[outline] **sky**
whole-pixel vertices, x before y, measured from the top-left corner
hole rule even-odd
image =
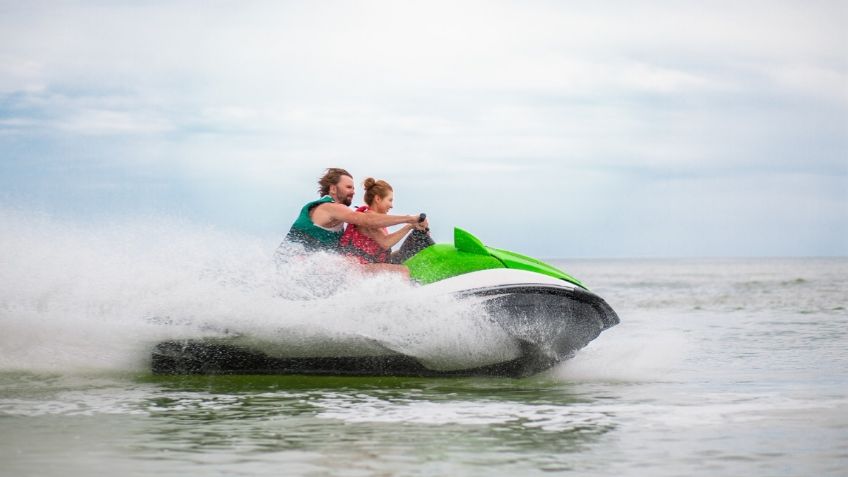
[[[395,213],[428,213],[436,241],[450,241],[454,225],[470,231],[490,245],[544,258],[848,256],[848,1],[426,1],[277,1],[23,2],[0,0],[0,207],[99,223],[141,216],[164,216],[275,240],[284,236],[302,204],[317,197],[316,181],[326,167],[346,167],[359,185],[368,175],[387,180],[395,189]]]

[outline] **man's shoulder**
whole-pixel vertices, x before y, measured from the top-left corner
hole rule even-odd
[[[318,199],[309,202],[305,205],[304,209],[308,210],[310,214],[320,207],[322,208],[326,208],[326,206],[331,205],[337,204],[331,196],[327,195],[328,196],[323,196]]]
[[[349,211],[350,209],[345,205],[332,201],[324,201],[326,202],[319,203],[315,205],[310,214],[315,222],[316,214],[318,214],[322,221],[331,222],[339,219],[339,215]]]
[[[332,210],[350,210],[345,205],[338,203],[334,201],[323,201],[325,202],[316,203],[315,208],[316,210],[320,208],[320,209],[329,211]]]
[[[312,206],[314,206],[313,207],[329,203],[335,203],[335,200],[330,196],[328,194],[317,199],[311,201],[306,204]]]

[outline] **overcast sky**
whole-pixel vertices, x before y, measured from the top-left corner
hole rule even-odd
[[[359,185],[367,175],[388,180],[394,187],[397,213],[429,213],[437,241],[449,241],[453,225],[468,229],[492,245],[542,257],[759,256],[848,255],[848,1],[576,2],[421,1],[183,2],[24,2],[0,0],[0,205],[88,221],[161,214],[263,237],[283,237],[301,205],[317,196],[315,180],[329,165],[349,169]]]

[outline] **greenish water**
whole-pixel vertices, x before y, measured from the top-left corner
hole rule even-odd
[[[365,475],[403,473],[411,475],[490,473],[495,465],[499,472],[574,469],[574,458],[598,443],[599,438],[615,428],[615,422],[606,413],[592,410],[592,402],[614,398],[547,380],[455,379],[451,380],[241,376],[237,377],[151,378],[68,378],[5,374],[2,446],[8,475],[57,475],[73,468],[78,473],[106,475],[121,472],[173,475],[202,472],[217,474],[297,474]]]
[[[4,374],[0,444],[5,475],[188,475],[545,475],[555,472],[595,475],[629,474],[674,475],[687,474],[840,475],[845,458],[846,428],[844,383],[819,383],[817,388],[831,392],[816,396],[793,385],[745,381],[718,386],[706,382],[564,382],[551,376],[521,380],[495,379],[388,379],[260,376],[168,378],[121,376],[71,377]]]

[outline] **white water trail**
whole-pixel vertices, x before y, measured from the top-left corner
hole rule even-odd
[[[111,223],[78,223],[54,217],[0,208],[0,371],[22,370],[44,372],[147,371],[151,348],[161,340],[237,334],[273,350],[314,355],[316,349],[366,354],[376,347],[415,356],[426,365],[439,369],[488,364],[516,354],[516,344],[475,305],[445,296],[435,296],[392,275],[362,276],[341,258],[321,254],[279,265],[274,258],[276,243],[220,231],[168,217],[135,218]]]

